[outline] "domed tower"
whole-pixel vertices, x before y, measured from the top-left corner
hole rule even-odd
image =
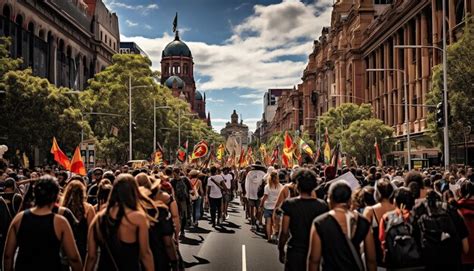
[[[174,96],[179,97],[185,96],[192,110],[195,111],[195,95],[196,90],[193,72],[194,63],[191,51],[184,41],[182,41],[179,36],[179,31],[177,31],[177,14],[173,23],[175,35],[175,39],[168,44],[162,52],[161,69],[161,84],[166,86],[172,90]],[[177,83],[178,88],[173,88],[175,80]]]

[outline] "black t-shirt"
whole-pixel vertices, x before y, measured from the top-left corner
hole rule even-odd
[[[288,242],[288,250],[292,250],[296,252],[307,253],[309,246],[309,240],[312,221],[318,216],[328,211],[329,211],[328,206],[322,200],[313,198],[305,199],[298,197],[285,200],[281,207],[283,214],[290,217],[290,223],[289,228],[291,236]]]

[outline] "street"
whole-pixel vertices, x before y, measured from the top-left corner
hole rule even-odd
[[[266,242],[262,233],[250,232],[250,226],[245,218],[244,211],[236,199],[229,205],[229,220],[223,223],[221,227],[213,229],[207,220],[201,220],[198,229],[192,229],[186,232],[186,237],[181,241],[179,246],[182,255],[185,261],[186,268],[190,270],[224,270],[228,271],[239,270],[283,270],[283,265],[279,263],[277,246]]]

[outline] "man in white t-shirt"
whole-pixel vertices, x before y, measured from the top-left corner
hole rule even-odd
[[[252,166],[252,169],[248,173],[246,177],[245,184],[246,196],[248,200],[251,222],[252,228],[256,228],[256,216],[260,202],[258,196],[258,190],[260,186],[264,180],[263,178],[265,174],[264,168],[258,164],[256,166]]]
[[[229,203],[232,199],[232,189],[231,191],[232,185],[233,177],[230,173],[230,168],[226,167],[223,168],[222,176],[224,180],[227,190],[227,194],[226,192],[223,196],[223,204],[222,208],[223,220],[225,220],[229,218],[228,213],[228,207]]]
[[[208,178],[207,191],[207,199],[209,203],[211,215],[211,220],[210,222],[214,228],[217,222],[218,226],[221,222],[222,200],[223,195],[222,190],[225,189],[225,185],[224,178],[220,175],[217,174],[217,169],[214,165],[210,169],[210,175],[212,175]],[[217,217],[215,216],[217,212]]]

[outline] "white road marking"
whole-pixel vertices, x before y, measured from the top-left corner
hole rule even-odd
[[[246,246],[244,245],[242,245],[242,271],[247,271],[246,264]]]

